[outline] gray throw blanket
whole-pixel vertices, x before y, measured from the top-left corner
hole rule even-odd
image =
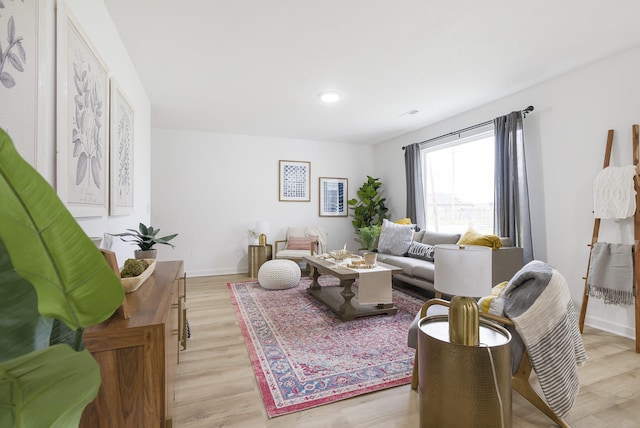
[[[502,292],[501,297],[504,301],[504,314],[513,321],[516,329],[525,344],[531,364],[538,376],[542,391],[549,406],[559,417],[564,417],[572,407],[579,390],[579,380],[576,366],[585,362],[587,357],[583,344],[567,283],[563,276],[548,264],[534,260],[517,272]]]
[[[597,242],[592,249],[587,282],[588,295],[593,297],[603,299],[605,304],[628,305],[634,304],[633,244],[614,244],[602,242]]]

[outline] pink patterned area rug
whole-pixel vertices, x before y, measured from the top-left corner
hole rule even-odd
[[[232,283],[228,286],[268,415],[272,417],[303,410],[363,394],[410,383],[415,351],[407,346],[407,330],[423,302],[394,289],[392,299],[399,310],[396,315],[376,315],[343,322],[328,308],[306,293],[310,280],[304,277],[298,286],[284,290],[266,290],[256,282]],[[338,286],[338,279],[331,277],[320,277],[322,286]]]

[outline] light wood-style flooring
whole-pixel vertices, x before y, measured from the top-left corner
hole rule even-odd
[[[234,311],[226,283],[249,280],[244,274],[208,277],[189,278],[187,295],[188,313],[192,336],[188,343],[188,349],[180,353],[175,395],[174,428],[252,427],[333,427],[338,428],[419,427],[419,396],[408,385],[387,389],[304,411],[268,419]],[[566,420],[573,428],[640,428],[640,354],[635,354],[632,340],[587,327],[583,336],[589,360],[579,371],[581,382],[580,393]],[[555,426],[549,419],[518,394],[513,392],[513,427],[550,427]]]

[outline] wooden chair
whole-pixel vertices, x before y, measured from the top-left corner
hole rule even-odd
[[[512,388],[520,394],[527,400],[544,413],[557,424],[560,428],[571,428],[562,418],[552,411],[548,404],[532,386],[529,382],[532,371],[532,369],[526,349],[525,349],[516,372],[512,374]],[[420,313],[420,319],[425,317],[430,306],[439,305],[449,307],[449,302],[444,299],[431,299],[423,304]],[[416,348],[411,386],[412,390],[417,390],[419,382],[418,371],[418,365],[419,359],[417,346]],[[482,317],[495,322],[510,326],[514,326],[513,322],[507,318],[486,313],[480,313]]]

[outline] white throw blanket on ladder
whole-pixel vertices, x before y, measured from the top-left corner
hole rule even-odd
[[[634,177],[636,173],[636,167],[632,165],[620,167],[606,167],[598,174],[594,182],[594,217],[599,218],[620,219],[627,218],[634,215],[636,207],[634,184]]]

